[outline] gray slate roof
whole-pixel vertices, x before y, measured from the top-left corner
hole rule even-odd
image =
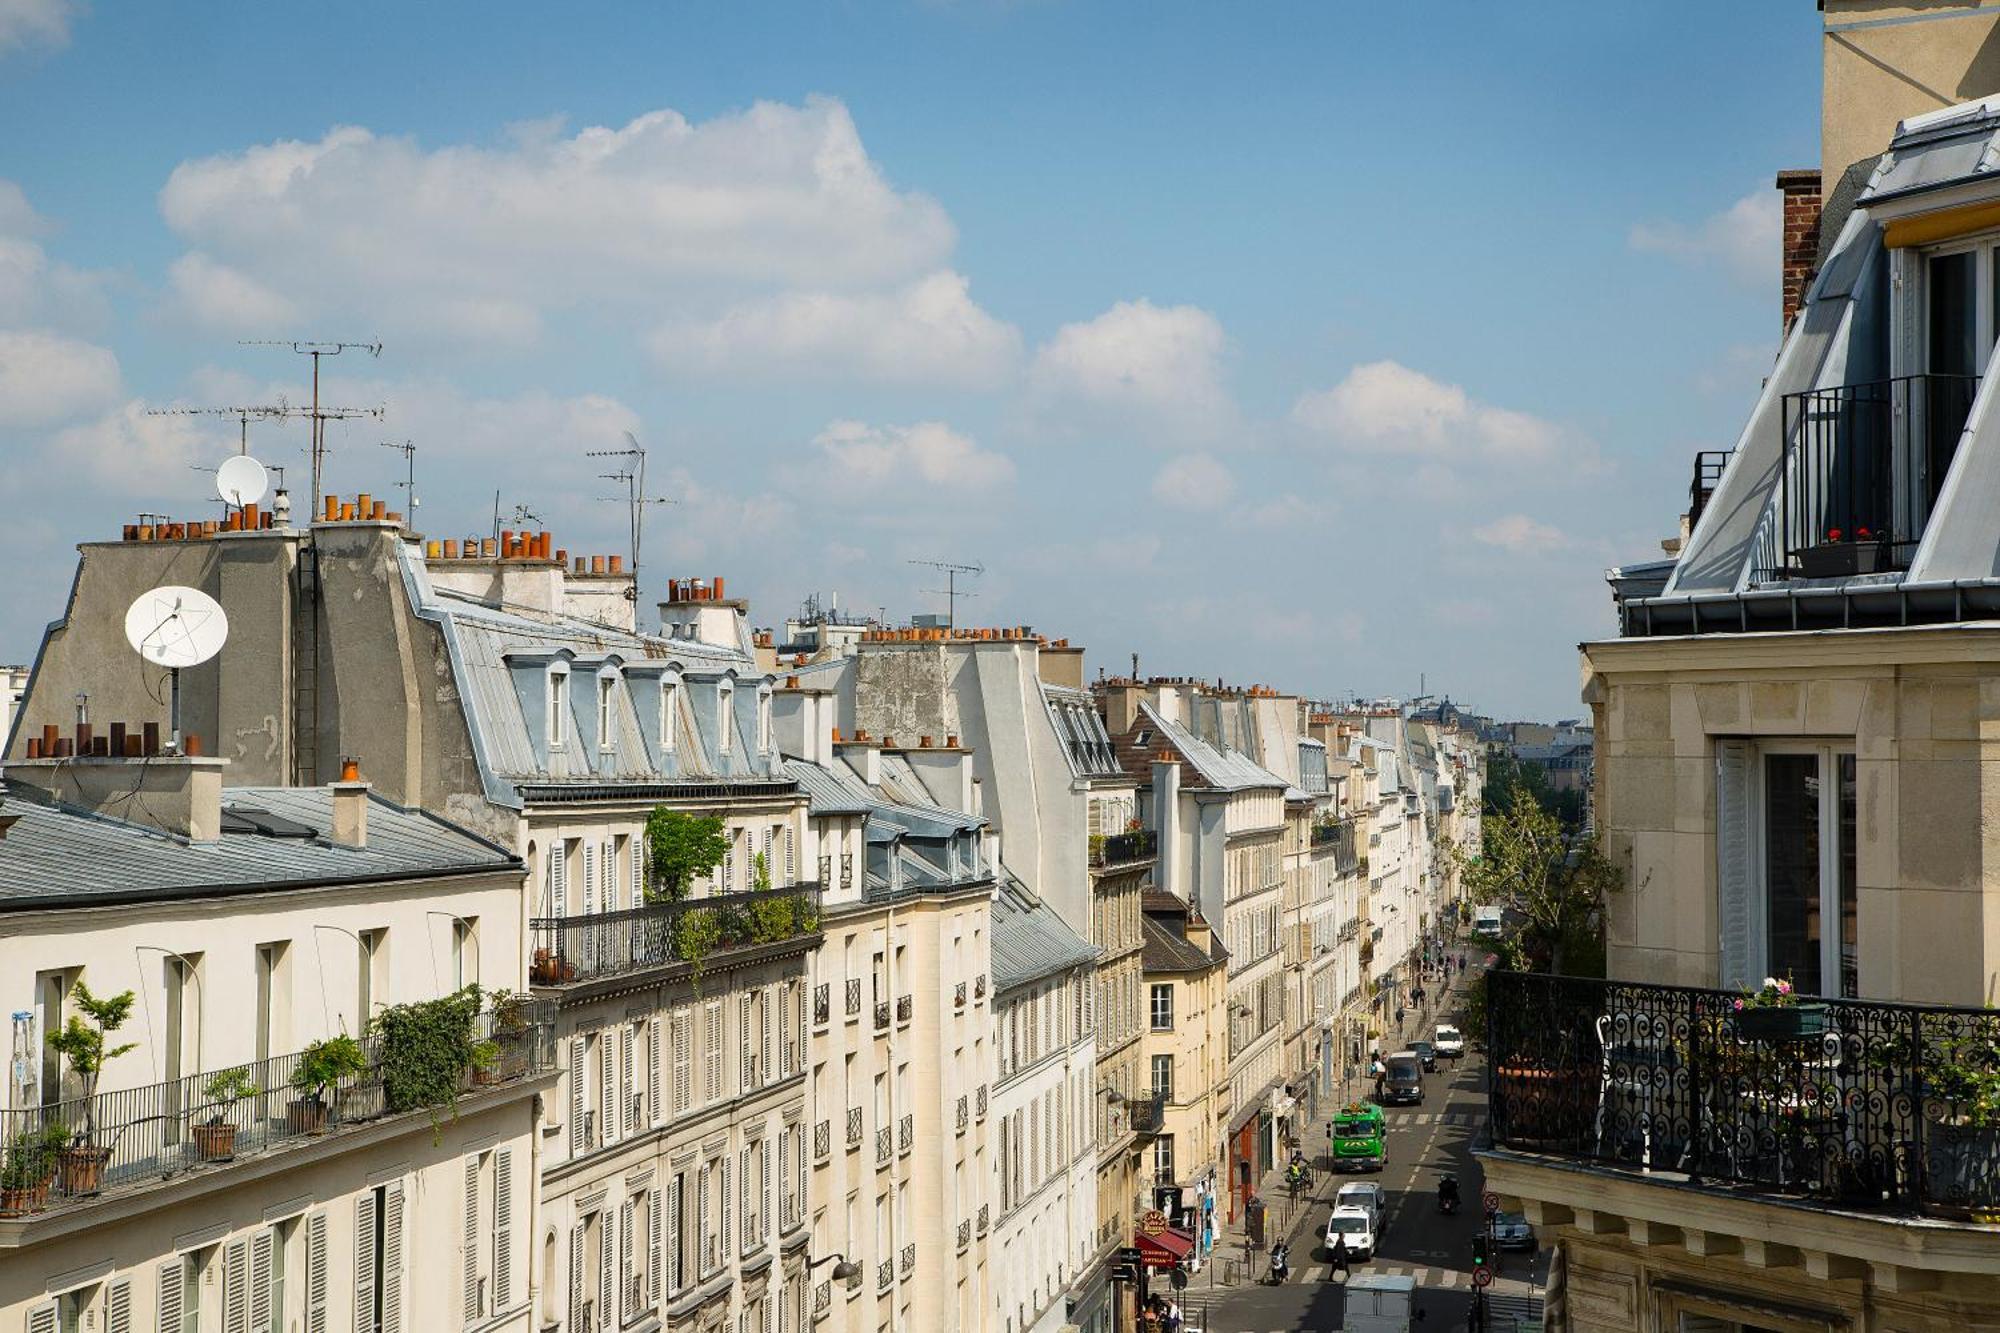
[[[1093,961],[1099,956],[1099,950],[1079,937],[1053,908],[1038,900],[1011,873],[997,890],[991,910],[990,964],[994,987],[1000,993]]]
[[[331,791],[327,788],[231,787],[224,792],[224,810],[252,808],[313,829],[318,837],[298,838],[226,832],[213,843],[193,843],[145,826],[47,802],[35,789],[9,783],[0,814],[20,817],[0,838],[0,910],[50,907],[75,903],[141,901],[259,888],[276,891],[324,884],[506,870],[520,865],[512,854],[422,811],[405,809],[371,793],[365,849],[333,845],[324,838],[331,825]]]
[[[1222,960],[1211,956],[1149,915],[1143,921],[1142,969],[1145,973],[1202,971],[1219,964]]]
[[[1141,703],[1140,708],[1148,724],[1194,767],[1201,779],[1201,785],[1218,790],[1231,791],[1261,788],[1286,789],[1289,785],[1285,779],[1264,768],[1247,755],[1233,749],[1220,748],[1204,740],[1186,727],[1162,718],[1149,703]]]

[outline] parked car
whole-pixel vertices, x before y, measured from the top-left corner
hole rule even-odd
[[[1335,1207],[1361,1207],[1371,1215],[1373,1232],[1378,1235],[1386,1228],[1386,1194],[1381,1185],[1371,1182],[1342,1184],[1335,1196]]]
[[[1454,1025],[1440,1025],[1435,1029],[1434,1042],[1437,1053],[1441,1056],[1455,1059],[1464,1056],[1465,1046],[1463,1035]]]
[[[1324,1239],[1327,1250],[1331,1251],[1337,1239],[1344,1239],[1348,1255],[1351,1259],[1364,1260],[1372,1256],[1375,1242],[1374,1221],[1367,1209],[1350,1205],[1335,1208],[1329,1218]]]
[[[1510,1212],[1500,1212],[1495,1215],[1492,1226],[1492,1242],[1499,1248],[1505,1250],[1533,1250],[1537,1247],[1534,1233],[1523,1214]]]
[[[1384,1104],[1398,1104],[1417,1105],[1423,1102],[1423,1064],[1414,1051],[1404,1050],[1386,1057],[1380,1087],[1379,1100]]]
[[[1437,1051],[1430,1041],[1419,1039],[1412,1041],[1410,1049],[1416,1054],[1426,1072],[1434,1072],[1437,1067]]]

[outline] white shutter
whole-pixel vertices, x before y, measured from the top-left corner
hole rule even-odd
[[[162,1262],[158,1271],[157,1333],[182,1333],[183,1318],[182,1303],[184,1277],[183,1266],[186,1261],[179,1255]]]
[[[1721,987],[1750,989],[1758,984],[1765,964],[1763,893],[1752,859],[1752,823],[1756,770],[1755,753],[1747,740],[1720,740],[1716,750],[1717,904]]]
[[[612,1294],[613,1274],[613,1215],[607,1207],[599,1212],[599,1241],[600,1261],[598,1277],[597,1308],[599,1328],[610,1328],[614,1323]]]
[[[600,844],[600,857],[603,909],[608,912],[618,909],[618,878],[616,868],[615,845],[607,836]]]
[[[616,1045],[613,1032],[607,1029],[600,1033],[598,1040],[599,1052],[599,1144],[610,1144],[618,1139],[616,1111],[617,1084]]]
[[[315,1212],[308,1217],[306,1225],[306,1310],[305,1333],[327,1333],[328,1325],[327,1309],[329,1285],[328,1262],[327,1221],[324,1212]]]
[[[567,879],[566,844],[560,838],[550,845],[549,869],[553,915],[559,917],[567,916]]]
[[[784,836],[784,882],[787,887],[796,883],[796,849],[795,830],[787,824]]]
[[[739,1037],[740,1059],[739,1074],[742,1092],[749,1092],[757,1081],[752,1078],[753,995],[746,990],[739,998]]]
[[[661,1021],[657,1014],[647,1022],[648,1050],[647,1103],[650,1120],[655,1126],[662,1124],[665,1118],[661,1101],[661,1058],[662,1054]]]
[[[747,1250],[753,1244],[755,1234],[761,1226],[761,1219],[755,1219],[757,1193],[752,1164],[752,1148],[746,1145],[739,1153],[740,1231],[740,1249]]]
[[[404,1197],[402,1185],[398,1181],[386,1189],[383,1226],[382,1295],[383,1312],[381,1333],[401,1333],[401,1297],[403,1277],[403,1223]]]
[[[244,1241],[238,1240],[225,1245],[223,1258],[222,1333],[248,1333],[247,1285],[248,1247]]]
[[[733,892],[736,883],[735,872],[735,852],[736,834],[732,831],[727,834],[728,840],[722,865],[722,883],[720,891],[724,893]]]
[[[55,1302],[48,1302],[31,1308],[28,1312],[26,1322],[26,1333],[58,1333],[58,1312]],[[173,1333],[180,1333],[177,1328]]]
[[[684,1009],[673,1015],[674,1104],[673,1111],[677,1115],[687,1111],[691,1104],[691,1041],[694,1018],[691,1010]]]
[[[778,1186],[784,1198],[784,1206],[778,1221],[778,1228],[781,1232],[789,1222],[791,1214],[791,1167],[792,1127],[787,1126],[778,1137],[779,1155],[777,1172]],[[767,1199],[770,1191],[767,1184]],[[769,1178],[767,1161],[767,1183]]]
[[[108,1287],[106,1309],[106,1333],[132,1333],[131,1278],[120,1277],[113,1280]]]
[[[661,1216],[662,1192],[656,1188],[649,1192],[647,1209],[648,1225],[648,1258],[647,1267],[649,1304],[657,1308],[660,1299],[662,1286],[662,1221]]]
[[[597,909],[596,895],[597,879],[596,845],[586,840],[583,845],[583,895],[582,910],[584,914],[593,914]]]
[[[643,835],[635,835],[628,838],[631,884],[631,906],[636,908],[645,904],[644,884],[644,873],[645,851]]]
[[[720,1160],[720,1231],[718,1239],[718,1251],[724,1257],[731,1253],[730,1247],[732,1234],[731,1219],[732,1194],[731,1189],[731,1160],[726,1153]]]
[[[630,1024],[623,1024],[620,1029],[622,1072],[619,1093],[620,1115],[623,1134],[630,1136],[636,1127],[633,1102],[637,1091],[634,1062],[634,1033]]]
[[[570,1242],[569,1295],[567,1333],[586,1333],[584,1318],[585,1290],[585,1228],[581,1223],[572,1227]]]
[[[707,1256],[709,1233],[712,1165],[705,1163],[698,1169],[697,1180],[695,1234],[696,1241],[694,1271],[697,1280],[707,1274]]]
[[[759,1086],[767,1084],[773,1079],[772,1056],[772,1008],[775,997],[773,987],[766,986],[760,991],[759,1015],[760,1037]]]
[[[478,1204],[479,1170],[478,1153],[465,1157],[463,1226],[461,1250],[463,1265],[463,1318],[468,1325],[476,1323],[481,1313],[478,1295]]]
[[[757,1239],[770,1234],[773,1228],[774,1216],[772,1210],[772,1168],[769,1137],[758,1145],[760,1181],[759,1225]]]
[[[621,1203],[618,1217],[619,1225],[619,1248],[618,1293],[621,1322],[630,1322],[634,1316],[633,1295],[634,1218],[632,1201],[628,1198]]]
[[[586,1040],[581,1036],[572,1038],[569,1074],[570,1084],[570,1150],[573,1157],[585,1151],[584,1123],[587,1105],[587,1082],[588,1064]]]
[[[512,1167],[512,1147],[499,1147],[495,1154],[494,1224],[493,1235],[493,1308],[497,1314],[511,1307],[511,1252],[513,1200]]]
[[[807,1213],[809,1198],[807,1179],[807,1159],[804,1124],[800,1123],[795,1127],[795,1137],[792,1157],[795,1175],[795,1215],[802,1223]]]
[[[273,1262],[275,1247],[274,1233],[268,1227],[252,1236],[249,1293],[249,1316],[251,1333],[266,1333],[271,1324],[273,1292]]]
[[[375,1249],[376,1213],[374,1191],[368,1188],[357,1197],[354,1245],[354,1333],[375,1333],[374,1316],[375,1292]]]

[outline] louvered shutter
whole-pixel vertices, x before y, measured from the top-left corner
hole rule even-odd
[[[496,1314],[511,1307],[511,1259],[513,1196],[511,1147],[499,1147],[495,1155],[494,1225],[493,1236],[493,1304]]]
[[[403,1229],[404,1193],[400,1183],[393,1183],[386,1189],[383,1227],[382,1316],[381,1333],[401,1333],[401,1298],[403,1279]]]
[[[698,1170],[697,1177],[695,1232],[696,1248],[694,1270],[697,1279],[706,1276],[708,1269],[708,1251],[711,1199],[711,1184],[712,1166],[705,1162]]]
[[[327,1333],[329,1280],[328,1262],[327,1221],[325,1213],[317,1212],[308,1217],[306,1225],[306,1333]]]
[[[759,1086],[772,1081],[772,1008],[774,997],[773,989],[767,986],[760,991],[759,1014],[760,1039]]]
[[[623,1133],[628,1136],[637,1128],[633,1105],[637,1089],[634,1062],[634,1032],[630,1024],[621,1026],[620,1034],[621,1046],[622,1076],[619,1092],[620,1109]]]
[[[647,1106],[652,1124],[659,1125],[665,1121],[661,1099],[661,1065],[662,1047],[660,1018],[656,1015],[647,1022],[648,1049]]]
[[[374,1313],[375,1299],[375,1249],[376,1215],[375,1196],[372,1188],[359,1195],[356,1202],[354,1285],[354,1333],[375,1333]]]
[[[619,1213],[619,1266],[618,1271],[619,1305],[621,1322],[630,1322],[635,1315],[633,1273],[634,1243],[634,1221],[632,1200],[628,1199],[621,1203]]]
[[[549,869],[553,915],[560,917],[567,915],[567,877],[566,844],[558,839],[550,847]]]
[[[26,1333],[58,1333],[58,1313],[56,1303],[49,1302],[32,1308],[28,1311],[26,1323]]]
[[[1752,861],[1752,819],[1754,795],[1755,754],[1748,742],[1737,740],[1717,741],[1716,792],[1718,915],[1721,986],[1733,989],[1755,988],[1765,965],[1764,918],[1761,888]]]
[[[569,1296],[567,1327],[568,1333],[586,1333],[585,1316],[585,1228],[581,1223],[573,1226],[570,1239]]]
[[[691,1011],[683,1010],[673,1016],[674,1102],[673,1110],[676,1115],[686,1112],[691,1104],[691,1033],[693,1018]]]
[[[131,1278],[119,1276],[110,1283],[107,1294],[105,1333],[132,1333]]]
[[[722,865],[722,881],[721,891],[725,893],[733,891],[736,883],[735,872],[735,835],[732,831],[728,836],[728,840]]]
[[[785,1202],[778,1220],[778,1227],[782,1231],[789,1222],[792,1210],[790,1197],[791,1127],[787,1126],[778,1137],[779,1153],[777,1173],[778,1185]],[[767,1183],[767,1199],[770,1192]],[[767,1182],[769,1177],[767,1161]]]
[[[163,1262],[158,1270],[157,1333],[182,1333],[183,1266],[186,1261],[178,1255]]]
[[[660,1300],[662,1285],[662,1192],[656,1188],[649,1192],[647,1209],[648,1225],[648,1255],[647,1268],[649,1304],[656,1308]]]
[[[753,1242],[771,1232],[774,1220],[772,1209],[772,1165],[768,1138],[758,1145],[760,1183],[759,1226],[757,1236],[752,1238]]]
[[[785,829],[784,840],[784,863],[785,883],[788,887],[796,882],[796,849],[795,830],[788,825]]]
[[[463,1224],[461,1249],[463,1272],[463,1318],[468,1325],[476,1323],[481,1313],[478,1295],[478,1209],[479,1163],[477,1153],[466,1157],[464,1163],[464,1191]]]
[[[573,1037],[571,1041],[571,1053],[569,1073],[570,1085],[570,1147],[572,1156],[580,1155],[586,1149],[585,1132],[585,1120],[587,1105],[587,1087],[588,1061],[586,1040],[582,1037]]]
[[[251,1240],[249,1295],[249,1316],[251,1333],[265,1333],[270,1327],[272,1319],[274,1236],[271,1230],[265,1229],[255,1234]]]
[[[637,908],[645,904],[644,885],[644,873],[645,851],[643,837],[635,836],[628,838],[631,884],[631,906]]]
[[[597,878],[596,845],[586,840],[583,845],[583,897],[582,910],[586,915],[594,913],[597,909],[596,896]]]
[[[608,837],[600,842],[600,857],[603,909],[608,912],[619,908],[618,897],[619,889],[614,844]]]
[[[244,1241],[237,1240],[224,1247],[223,1262],[222,1333],[248,1333],[247,1285],[248,1269],[248,1247]]]
[[[753,995],[747,991],[739,997],[739,1030],[740,1065],[739,1072],[742,1091],[748,1092],[755,1084],[752,1072],[752,1039],[754,1031],[753,1016]]]
[[[725,1256],[731,1253],[730,1247],[732,1239],[731,1214],[732,1201],[731,1182],[731,1160],[725,1153],[720,1162],[720,1233],[718,1239],[718,1254]]]
[[[808,1207],[807,1160],[805,1137],[805,1127],[802,1123],[794,1127],[796,1135],[794,1142],[793,1157],[795,1176],[795,1202],[796,1216],[803,1222]]]
[[[608,1029],[599,1034],[599,1143],[610,1144],[617,1141],[616,1095],[617,1085],[616,1045],[612,1032]]]
[[[761,1226],[761,1219],[756,1219],[757,1188],[753,1168],[751,1147],[747,1145],[740,1150],[738,1175],[740,1196],[739,1249],[746,1250],[752,1245],[755,1234]]]
[[[599,1263],[597,1302],[598,1323],[600,1328],[611,1328],[614,1323],[612,1292],[614,1255],[613,1250],[614,1238],[611,1234],[613,1223],[613,1215],[608,1208],[599,1213]]]

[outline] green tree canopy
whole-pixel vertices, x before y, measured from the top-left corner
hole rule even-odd
[[[1544,966],[1555,972],[1602,969],[1602,916],[1608,894],[1623,888],[1623,874],[1602,854],[1594,835],[1573,834],[1525,788],[1516,788],[1508,806],[1483,820],[1482,855],[1475,860],[1458,853],[1461,875],[1475,902],[1508,906],[1524,920],[1521,935],[1510,950],[1513,965]]]
[[[645,831],[648,851],[647,900],[682,901],[692,881],[713,871],[724,860],[729,844],[721,817],[695,815],[658,805],[649,816]]]

